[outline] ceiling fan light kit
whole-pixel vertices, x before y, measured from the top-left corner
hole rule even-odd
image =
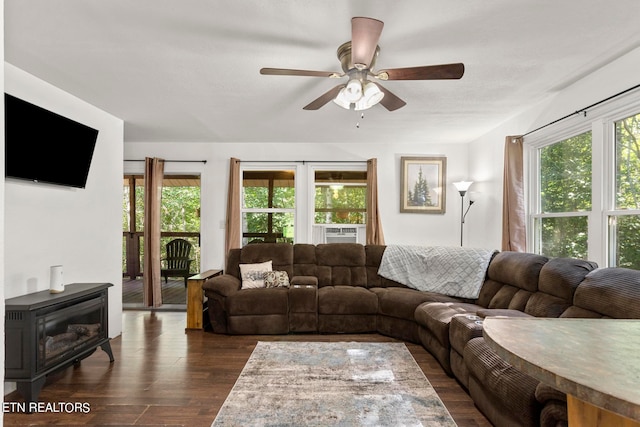
[[[336,97],[333,101],[342,108],[349,109],[353,108],[357,111],[369,109],[379,103],[383,99],[384,94],[375,83],[364,80],[364,82],[357,78],[353,78],[347,83],[346,87],[342,88]]]
[[[344,87],[333,100],[333,102],[337,104],[339,106],[345,109],[350,109],[351,107],[351,102],[345,99],[343,91],[344,91]]]
[[[382,81],[395,80],[426,80],[459,79],[464,75],[464,65],[460,63],[389,69],[374,72],[373,68],[380,51],[378,43],[384,23],[376,19],[363,17],[353,17],[352,22],[352,40],[341,44],[337,51],[337,55],[344,73],[306,70],[271,68],[261,68],[260,73],[264,75],[282,75],[337,78],[348,77],[348,82],[334,87],[304,107],[305,110],[317,110],[331,101],[343,108],[348,109],[352,107],[358,111],[370,108],[379,103],[389,111],[394,111],[406,105],[404,101],[379,84],[368,80],[369,77]]]
[[[342,89],[339,95],[343,96],[345,100],[349,101],[351,103],[357,102],[362,96],[362,83],[357,79],[350,79],[345,88]]]

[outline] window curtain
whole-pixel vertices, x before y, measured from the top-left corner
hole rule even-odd
[[[366,243],[370,244],[385,245],[379,209],[378,198],[377,169],[377,159],[374,158],[367,160],[367,187],[366,204],[367,208],[366,215]]]
[[[161,205],[162,185],[164,170],[164,160],[157,158],[145,158],[144,204],[144,260],[143,283],[143,305],[149,307],[158,307],[162,305],[161,272],[161,249],[160,245],[161,223]]]
[[[240,228],[241,230],[240,199],[241,182],[240,171],[240,160],[236,158],[230,158],[227,212],[226,222],[225,253],[225,261],[230,249],[239,248],[241,243]]]
[[[526,225],[523,168],[523,138],[519,136],[507,136],[505,140],[504,169],[503,192],[503,218],[502,251],[509,251],[526,252]]]

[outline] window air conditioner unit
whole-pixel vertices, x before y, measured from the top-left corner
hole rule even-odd
[[[325,230],[325,239],[324,239],[326,243],[358,243],[357,234],[357,227],[327,227],[323,230]]]

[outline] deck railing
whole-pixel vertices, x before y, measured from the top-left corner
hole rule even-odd
[[[143,272],[143,232],[125,232],[123,234],[123,277],[128,277],[133,280],[142,276]],[[161,232],[161,246],[162,250],[161,257],[164,258],[165,245],[171,240],[177,238],[184,238],[193,244],[192,256],[193,260],[191,269],[195,275],[200,269],[200,232]]]

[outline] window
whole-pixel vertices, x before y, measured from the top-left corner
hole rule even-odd
[[[588,254],[588,213],[591,209],[591,183],[592,167],[591,132],[586,132],[539,149],[539,161],[540,167],[538,212],[534,220],[536,252],[551,257],[564,257],[587,258]]]
[[[166,243],[176,238],[182,238],[190,242],[194,246],[191,256],[194,260],[191,265],[192,272],[200,271],[200,176],[194,175],[165,175],[163,180],[162,195],[161,236],[161,258],[165,257]],[[122,264],[123,274],[133,279],[142,275],[144,246],[143,242],[144,218],[144,175],[125,175],[123,183],[123,260]]]
[[[247,162],[241,167],[242,185],[241,205],[242,228],[242,245],[264,242],[323,243],[334,241],[366,243],[366,163],[356,162],[317,163],[269,164],[257,162],[253,164]]]
[[[315,171],[315,207],[314,224],[364,224],[366,215],[366,171]]]
[[[609,214],[609,246],[610,264],[616,266],[640,269],[640,113],[614,122],[615,156],[615,180],[614,205],[613,209]]]
[[[530,251],[553,257],[573,257],[591,260],[602,266],[640,269],[640,92],[598,106],[563,125],[556,125],[525,139],[529,164],[529,204],[528,243]]]
[[[295,185],[295,170],[243,170],[242,197],[242,245],[260,242],[286,242],[293,243],[294,235],[296,198]]]

